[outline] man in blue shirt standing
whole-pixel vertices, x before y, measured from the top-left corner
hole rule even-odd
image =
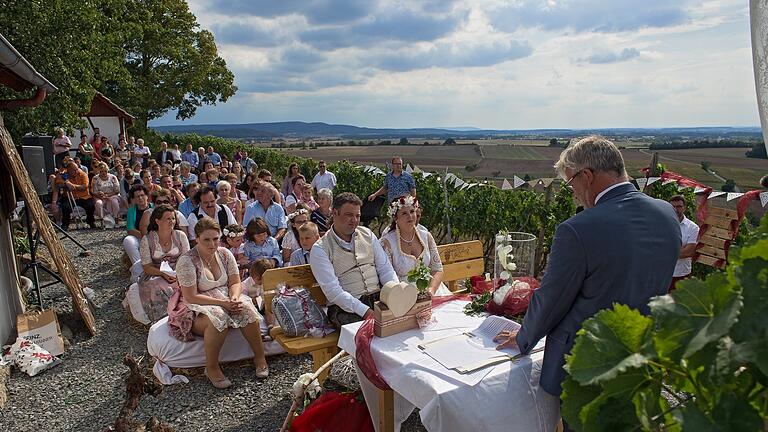
[[[214,148],[210,145],[207,149],[206,157],[206,161],[212,162],[214,166],[218,167],[221,165],[222,161],[221,157],[218,153],[214,152]]]
[[[374,201],[379,195],[387,194],[387,203],[391,202],[395,199],[408,194],[416,197],[416,190],[415,181],[412,175],[403,171],[402,157],[396,156],[392,160],[392,171],[385,176],[384,183],[382,187],[368,197],[368,201]]]
[[[280,241],[286,233],[287,224],[285,212],[281,206],[273,201],[272,198],[276,192],[274,188],[271,184],[261,181],[257,187],[257,200],[247,206],[243,218],[243,225],[247,226],[250,221],[255,218],[261,218],[267,223],[271,236]]]
[[[199,159],[197,153],[192,150],[192,144],[186,144],[186,150],[182,153],[181,158],[183,162],[188,162],[191,167],[196,168],[199,163]]]

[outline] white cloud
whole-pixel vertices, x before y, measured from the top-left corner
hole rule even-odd
[[[226,104],[201,108],[193,123],[298,120],[398,127],[469,125],[488,128],[598,127],[758,124],[749,46],[749,27],[746,3],[734,0],[672,3],[659,0],[640,3],[628,0],[609,2],[595,0],[542,2],[522,0],[513,3],[485,1],[413,2],[398,0],[350,2],[352,9],[338,16],[328,16],[330,6],[339,4],[329,0],[312,0],[257,8],[247,1],[194,0],[190,6],[204,27],[214,30],[221,53],[235,73],[240,92]],[[176,123],[171,114],[155,124]]]

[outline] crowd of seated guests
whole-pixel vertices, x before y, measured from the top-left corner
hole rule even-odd
[[[93,188],[104,202],[99,211],[114,212],[115,198],[123,196],[126,203],[126,236],[123,244],[132,266],[133,285],[128,289],[124,304],[136,320],[149,325],[167,316],[171,335],[182,341],[202,336],[206,345],[206,374],[214,386],[224,388],[230,385],[213,356],[229,328],[239,328],[253,350],[257,375],[265,378],[268,372],[260,340],[268,337],[258,327],[257,318],[267,325],[275,323],[273,317],[264,317],[262,275],[269,269],[310,263],[310,252],[317,241],[332,230],[334,193],[328,186],[315,191],[295,165],[291,165],[282,185],[273,184],[271,171],[260,169],[241,149],[230,159],[211,148],[195,150],[189,145],[179,156],[165,144],[152,159],[145,158],[135,168],[123,167],[114,174],[104,174],[105,165],[99,165],[98,182]],[[440,281],[442,270],[431,235],[418,224],[418,202],[410,200],[402,204],[393,204],[391,231],[387,239],[387,257],[395,262],[399,275],[423,259],[436,276],[431,291],[443,291]],[[407,250],[398,244],[399,235],[410,236]]]

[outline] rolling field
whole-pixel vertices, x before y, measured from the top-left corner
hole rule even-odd
[[[487,144],[484,140],[482,145],[432,146],[415,145],[409,146],[328,147],[314,149],[284,149],[280,150],[299,156],[334,161],[343,159],[363,163],[369,163],[381,166],[390,161],[392,156],[400,154],[406,162],[428,171],[441,171],[445,169],[471,177],[482,178],[510,178],[515,175],[522,178],[527,174],[533,178],[554,177],[553,165],[563,149],[539,145],[525,146],[499,143]],[[745,158],[743,148],[720,148],[716,149],[691,149],[659,151],[660,160],[669,170],[693,179],[719,190],[723,182],[715,176],[701,169],[700,162],[706,160],[710,162],[712,170],[724,178],[733,179],[742,190],[754,189],[758,187],[760,177],[768,173],[768,160]],[[635,177],[640,176],[640,169],[648,166],[652,152],[641,148],[627,148],[622,150],[629,175]],[[477,164],[477,168],[470,172],[465,171],[465,166]]]

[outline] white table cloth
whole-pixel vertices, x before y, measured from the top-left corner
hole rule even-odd
[[[532,431],[553,432],[560,417],[559,399],[538,387],[543,351],[521,359],[515,363],[509,362],[487,368],[487,375],[474,386],[458,381],[450,376],[454,372],[449,372],[419,349],[416,345],[430,340],[464,331],[471,331],[479,326],[484,318],[467,316],[462,312],[467,301],[455,301],[438,306],[432,314],[438,322],[426,329],[415,329],[384,338],[374,338],[370,347],[379,372],[394,391],[395,419],[396,431],[416,406],[420,409],[420,419],[429,432],[490,431]],[[375,427],[378,427],[378,391],[358,369],[358,376]],[[354,337],[362,322],[343,326],[338,346],[354,356],[356,349]]]

